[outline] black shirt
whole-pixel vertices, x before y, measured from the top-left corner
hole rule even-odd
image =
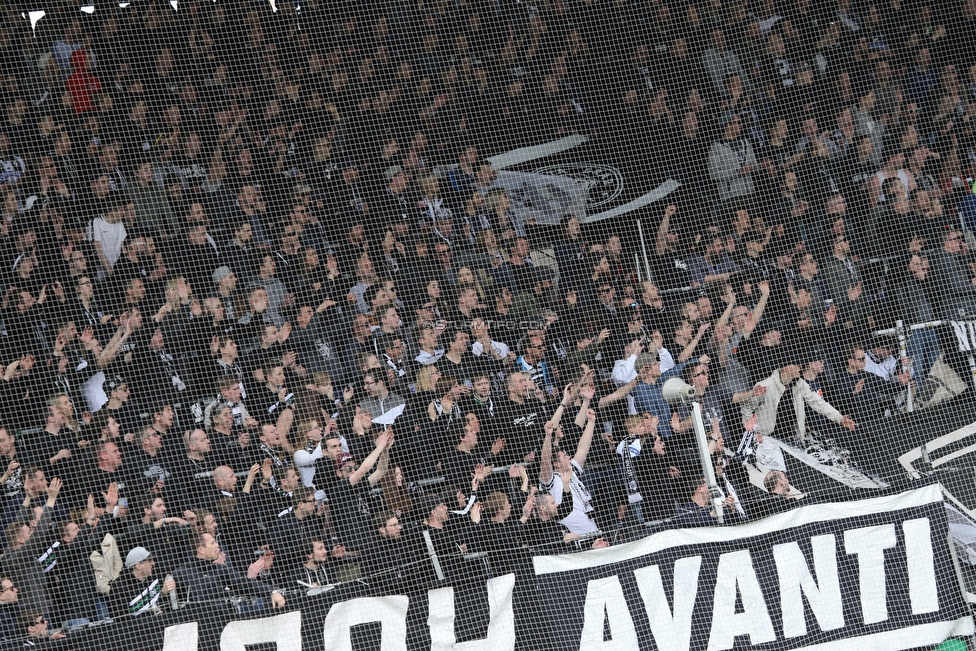
[[[360,550],[368,550],[373,526],[372,517],[374,513],[371,496],[371,486],[368,479],[364,478],[354,486],[348,480],[337,482],[330,494],[330,512],[333,522],[333,529],[339,540],[347,549]]]

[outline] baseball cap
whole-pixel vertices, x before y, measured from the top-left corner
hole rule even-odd
[[[397,175],[404,172],[403,167],[395,165],[389,167],[385,170],[384,175],[387,181],[388,182],[392,181]]]
[[[106,379],[103,383],[103,389],[107,394],[117,389],[121,385],[125,384],[125,381],[119,376],[113,376]]]
[[[125,568],[130,569],[140,562],[152,558],[151,554],[145,547],[135,547],[128,552],[125,562]]]
[[[337,471],[346,463],[351,461],[354,462],[356,461],[355,457],[351,454],[343,452],[336,456],[335,465]]]
[[[420,516],[425,517],[432,512],[435,508],[441,504],[446,504],[446,500],[440,495],[436,493],[431,493],[423,496],[421,500],[421,507]]]
[[[637,359],[634,368],[638,372],[643,368],[659,361],[658,352],[643,352]]]
[[[225,277],[231,274],[230,268],[226,266],[221,266],[214,270],[212,274],[212,278],[214,285],[218,285]]]

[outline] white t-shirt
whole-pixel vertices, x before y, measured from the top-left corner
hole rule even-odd
[[[572,477],[570,489],[573,497],[573,510],[567,517],[560,521],[571,533],[584,534],[598,532],[599,528],[590,514],[593,512],[592,497],[581,479],[582,469],[574,459],[572,463]],[[561,474],[554,471],[552,478],[548,483],[541,485],[541,490],[552,495],[557,505],[561,504],[563,497],[563,486]]]
[[[122,244],[127,235],[123,221],[116,224],[110,224],[101,217],[95,217],[89,225],[88,240],[95,242],[101,242],[103,252],[109,264],[113,268],[121,253]]]

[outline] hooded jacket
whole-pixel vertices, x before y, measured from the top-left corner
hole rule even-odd
[[[69,59],[74,72],[66,79],[66,88],[70,92],[75,113],[79,114],[96,109],[92,100],[94,94],[100,91],[102,87],[100,80],[87,71],[87,52],[83,49],[78,49],[72,53]]]

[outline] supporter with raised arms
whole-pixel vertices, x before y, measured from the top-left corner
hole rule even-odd
[[[596,533],[599,529],[593,516],[594,508],[591,495],[584,481],[584,466],[591,446],[596,420],[596,413],[590,408],[586,413],[586,421],[575,452],[571,458],[565,450],[557,449],[553,456],[553,432],[558,425],[564,405],[562,401],[553,418],[546,423],[546,432],[541,451],[539,477],[541,490],[553,496],[559,504],[563,498],[563,479],[561,473],[572,471],[570,482],[573,501],[573,511],[561,521],[572,533],[581,534]],[[567,385],[566,392],[572,389]]]

